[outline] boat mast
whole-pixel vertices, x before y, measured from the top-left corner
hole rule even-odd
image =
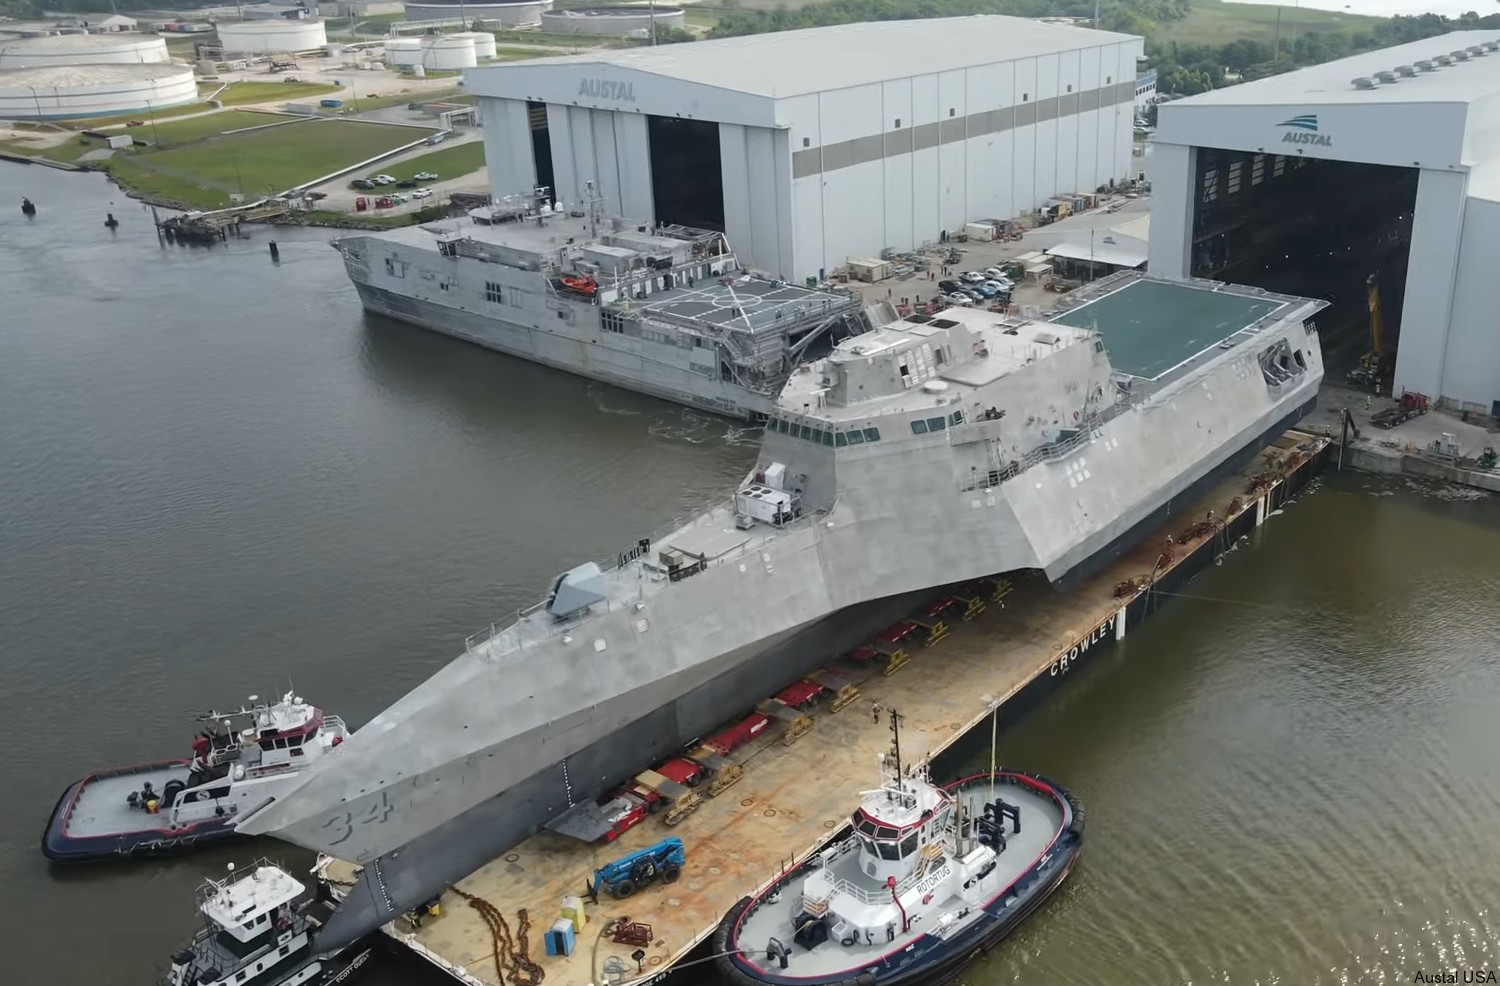
[[[903,804],[908,801],[908,794],[904,785],[904,774],[902,766],[899,736],[900,723],[905,718],[894,708],[889,711],[890,723],[890,728],[893,735],[893,753],[895,764],[895,768],[897,789]]]

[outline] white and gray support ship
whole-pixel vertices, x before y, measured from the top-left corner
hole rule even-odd
[[[384,232],[355,234],[334,241],[366,310],[542,364],[707,411],[753,421],[765,420],[792,368],[847,336],[865,331],[869,322],[851,294],[797,286],[742,270],[723,233],[673,226],[654,227],[577,211],[554,211],[540,195],[471,211],[465,218]]]
[[[241,831],[269,834],[364,865],[363,874],[323,933],[322,947],[334,949],[425,901],[543,827],[586,838],[601,832],[597,795],[747,709],[749,699],[811,671],[891,615],[954,583],[1001,572],[1036,568],[1061,589],[1098,570],[1304,415],[1314,405],[1324,366],[1313,318],[1325,303],[1201,281],[1168,281],[1134,274],[1109,279],[1049,321],[958,309],[900,320],[840,343],[828,357],[797,367],[777,400],[755,467],[730,499],[670,534],[641,541],[608,564],[580,566],[560,576],[547,600],[473,637],[462,655],[358,732],[298,789],[240,823]]]

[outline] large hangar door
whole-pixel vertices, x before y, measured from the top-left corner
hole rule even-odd
[[[549,188],[555,200],[558,196],[555,182],[547,112],[545,103],[528,101],[527,106],[532,148],[532,153],[538,185]]]
[[[1386,336],[1385,357],[1393,369],[1399,330],[1419,169],[1344,162],[1199,147],[1195,184],[1191,273],[1195,276],[1261,287],[1268,290],[1329,300],[1332,306],[1317,318],[1330,374],[1341,378],[1369,348],[1368,281],[1375,274]]]
[[[719,133],[717,122],[647,116],[652,188],[657,223],[679,224],[722,232],[725,228],[725,213]]]

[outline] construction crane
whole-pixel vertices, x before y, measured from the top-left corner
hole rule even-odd
[[[1390,369],[1385,347],[1383,323],[1377,274],[1372,273],[1367,279],[1367,303],[1369,315],[1371,349],[1360,358],[1359,366],[1349,372],[1347,379],[1351,385],[1379,390],[1384,386]]]

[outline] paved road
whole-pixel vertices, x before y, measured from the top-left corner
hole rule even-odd
[[[466,175],[441,179],[428,185],[435,193],[433,199],[415,200],[394,208],[379,210],[379,215],[391,215],[415,211],[423,206],[443,199],[452,191],[485,191],[488,187],[488,176],[486,167]],[[313,190],[326,193],[328,197],[319,203],[319,209],[354,212],[355,199],[361,196],[372,197],[382,192],[354,190],[349,187],[349,182],[364,174],[351,174],[314,186]],[[479,131],[459,131],[439,147],[422,146],[384,160],[369,170],[370,175],[390,171],[403,163],[443,148],[477,142],[483,138]],[[392,192],[405,192],[410,190],[391,189]]]

